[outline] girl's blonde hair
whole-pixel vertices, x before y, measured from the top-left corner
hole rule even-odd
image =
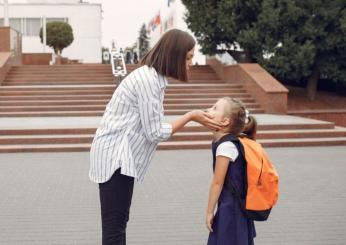
[[[225,113],[224,111],[225,116],[229,117],[231,121],[230,129],[230,133],[235,134],[233,135],[239,136],[243,134],[250,138],[254,140],[256,139],[257,127],[257,122],[255,118],[250,115],[246,116],[247,112],[245,107],[242,102],[236,99],[229,97],[225,97],[221,100],[225,100],[229,106],[225,106]]]

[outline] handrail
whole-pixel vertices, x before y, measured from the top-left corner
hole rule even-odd
[[[12,65],[16,65],[21,64],[22,46],[22,34],[18,31],[12,28],[10,28],[10,43],[11,59],[12,57],[11,63]]]

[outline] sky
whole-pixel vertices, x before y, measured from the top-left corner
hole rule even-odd
[[[139,36],[139,30],[143,23],[147,24],[158,12],[163,3],[168,0],[90,0],[86,2],[98,3],[102,3],[103,14],[102,27],[102,42],[104,47],[111,47],[111,40],[114,39],[118,48],[122,47],[123,48],[133,45]]]

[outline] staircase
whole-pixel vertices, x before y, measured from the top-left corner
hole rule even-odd
[[[116,88],[116,85],[111,75],[111,67],[108,65],[64,65],[62,66],[18,66],[11,69],[3,84],[0,88],[0,117],[7,117],[80,116],[102,116],[106,106]],[[187,83],[181,83],[176,81],[172,81],[166,90],[164,105],[166,115],[181,115],[192,109],[202,109],[207,108],[216,102],[217,98],[225,96],[230,96],[241,99],[252,113],[262,113],[264,110],[246,93],[241,84],[228,84],[221,81],[209,66],[200,66],[192,69],[190,76],[191,82]],[[133,70],[136,66],[130,66],[129,71]]]
[[[0,89],[0,152],[55,152],[88,151],[97,126],[106,106],[116,87],[111,74],[111,66],[95,64],[90,65],[34,66],[16,66],[11,69]],[[289,116],[277,116],[263,114],[264,110],[244,89],[241,83],[224,83],[209,66],[194,66],[190,72],[190,83],[184,83],[171,80],[167,88],[164,102],[165,112],[168,121],[174,120],[175,117],[193,109],[203,109],[211,106],[220,97],[229,96],[241,99],[251,113],[256,115],[259,120],[258,140],[266,147],[332,145],[346,145],[346,128],[337,127],[332,123]],[[176,134],[168,141],[159,144],[159,149],[204,149],[210,147],[211,135],[207,129],[191,122],[183,131]],[[128,66],[129,73],[137,66]]]

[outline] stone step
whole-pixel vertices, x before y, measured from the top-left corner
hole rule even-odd
[[[77,70],[59,70],[53,71],[55,70],[49,71],[14,71],[10,70],[8,74],[8,78],[28,78],[26,77],[33,78],[47,78],[51,77],[64,78],[64,76],[71,76],[86,77],[87,75],[96,76],[112,76],[112,71],[111,69],[109,70],[100,71],[98,70],[87,70],[83,71]],[[191,71],[193,72],[188,72],[189,77],[194,77],[192,76],[201,77],[218,77],[215,72],[211,71],[212,72],[208,72],[200,73],[202,72]]]
[[[9,72],[11,74],[31,74],[35,75],[50,74],[61,75],[59,74],[80,73],[82,74],[87,73],[108,73],[112,72],[112,71],[111,67],[103,68],[102,69],[96,68],[77,69],[73,68],[61,68],[49,67],[49,69],[45,68],[42,69],[38,68],[30,68],[23,67],[19,68],[11,68]]]
[[[6,111],[4,112],[0,110],[0,117],[66,117],[77,116],[81,117],[86,116],[102,116],[104,112],[104,110],[93,110],[87,111],[89,110],[81,111],[82,110],[74,111],[70,111],[66,110],[62,111],[58,111],[56,107],[55,109],[54,107],[55,111],[45,111],[42,109],[38,111],[18,111],[20,112],[14,111],[10,112]],[[165,112],[166,115],[182,115],[190,111],[192,109],[167,109]],[[255,108],[254,109],[250,108],[249,109],[250,113],[264,113],[264,110]],[[195,106],[194,109],[198,109]],[[95,109],[97,108],[92,108]],[[200,108],[203,109],[205,108]]]
[[[67,81],[74,81],[78,82],[85,81],[92,81],[96,82],[100,80],[110,81],[114,80],[112,74],[103,74],[91,73],[89,74],[67,74],[59,76],[56,76],[52,74],[49,74],[38,76],[27,74],[20,75],[14,74],[9,74],[4,81],[4,82],[9,84],[23,82],[21,83],[26,83],[33,82],[31,83],[40,82],[45,82],[50,83],[60,81],[62,82]],[[213,74],[214,75],[189,75],[189,82],[192,80],[204,80],[211,81],[221,79],[217,75]],[[173,80],[172,78],[168,80]]]
[[[66,134],[62,135],[28,135],[14,136],[12,135],[0,136],[0,145],[23,144],[72,144],[91,143],[93,139],[94,134],[74,134],[68,135],[70,134]]]
[[[14,136],[33,135],[35,136],[40,135],[82,135],[89,134],[94,135],[96,131],[96,128],[22,128],[20,129],[0,129],[0,136],[4,136],[8,135],[9,136]]]
[[[263,138],[269,137],[268,135],[278,133],[283,135],[284,133],[291,135],[295,133],[304,133],[307,131],[315,135],[321,132],[339,132],[344,133],[345,128],[334,127],[334,123],[322,122],[318,122],[316,123],[305,123],[273,124],[259,124],[258,126],[259,134],[261,134]],[[33,128],[26,127],[28,128],[13,129],[15,128],[0,129],[0,136],[13,135],[21,136],[24,135],[72,135],[95,134],[96,130],[96,127],[65,128],[39,128],[36,126]],[[189,125],[183,128],[180,132],[191,133],[196,133],[209,134],[209,130],[206,128],[197,124],[193,125]]]
[[[52,74],[57,76],[61,76],[63,74],[76,74],[80,75],[87,74],[111,74],[112,70],[113,69],[95,69],[92,68],[88,69],[10,69],[9,74],[10,75],[14,74],[17,75],[23,75],[42,76],[48,74]],[[215,71],[212,70],[208,71],[201,71],[195,70],[191,70],[186,73],[189,75],[208,75],[206,76],[211,75],[215,76],[216,75]],[[132,70],[127,70],[128,74],[132,72]]]
[[[90,146],[89,142],[84,144],[52,144],[48,145],[46,144],[32,145],[28,144],[14,145],[0,145],[0,153],[7,153],[30,152],[75,152],[90,151]],[[319,146],[327,146],[346,145],[346,137],[341,137],[337,138],[314,138],[292,139],[281,139],[261,140],[257,140],[265,147],[288,147]],[[182,149],[180,150],[203,149],[210,149],[211,141],[169,141],[167,142],[163,142],[158,145],[158,150],[175,150]]]
[[[64,84],[60,85],[41,85],[33,86],[29,85],[13,86],[0,86],[0,91],[50,91],[71,90],[87,90],[102,89],[115,90],[117,86],[114,82],[113,84],[86,84],[68,85]]]
[[[292,139],[273,139],[267,140],[269,139],[258,140],[258,142],[262,144],[263,147],[295,147],[318,146],[331,146],[346,145],[346,137],[341,137],[335,138],[314,138]],[[159,144],[158,149],[161,150],[173,150],[194,149],[211,149],[211,141],[183,141],[185,142],[177,141],[173,141],[171,142],[163,142]]]
[[[85,77],[89,75],[96,76],[111,76],[111,74],[112,70],[98,71],[94,70],[96,71],[90,70],[81,72],[79,71],[57,70],[59,71],[15,71],[15,72],[11,70],[8,74],[6,78],[22,78],[33,77],[40,78],[55,77],[64,78],[64,76],[76,76],[81,77],[79,76]]]
[[[61,90],[55,91],[57,90],[49,91],[4,91],[0,90],[0,96],[9,96],[30,95],[75,95],[86,94],[84,95],[91,94],[113,94],[113,90],[103,89],[96,89],[94,90]],[[188,88],[184,89],[180,88],[168,88],[165,90],[165,94],[174,94],[181,93],[181,94],[185,93],[194,94],[207,93],[211,94],[228,92],[229,93],[246,93],[246,90],[238,88],[229,88],[225,87],[227,88],[201,88],[197,89],[193,88]]]
[[[104,112],[105,111],[48,111],[46,112],[0,112],[0,118],[9,117],[36,117],[83,117],[102,116]]]
[[[86,80],[74,81],[70,81],[66,80],[62,81],[61,80],[46,82],[48,81],[30,82],[8,82],[4,81],[1,86],[27,86],[31,85],[31,86],[52,85],[81,85],[94,84],[105,85],[110,84],[114,84],[116,83],[112,79],[108,79],[106,80],[90,81]],[[215,84],[220,83],[218,84],[223,84],[225,83],[221,80],[216,79],[210,80],[212,79],[206,80],[196,79],[192,79],[187,83],[192,84],[197,84],[195,83],[202,84]],[[173,81],[170,83],[175,84],[182,84],[182,82],[177,81]]]
[[[99,84],[101,85],[114,84],[114,81],[112,80],[107,80],[91,81],[85,80],[83,81],[64,81],[46,82],[8,82],[4,81],[2,84],[2,86],[27,86],[32,85],[30,86],[45,85],[59,85],[63,84],[70,85],[75,85],[84,84],[82,85],[91,84]]]
[[[39,70],[50,69],[54,70],[59,69],[86,69],[90,69],[94,68],[95,69],[110,69],[112,65],[108,64],[68,64],[64,65],[18,65],[12,66],[12,69],[29,69],[27,70],[35,69]],[[194,65],[190,68],[190,72],[192,70],[202,70],[200,71],[212,70],[212,68],[208,65]],[[136,69],[141,66],[138,64],[127,64],[126,66],[128,70],[132,70]]]
[[[71,64],[67,65],[53,65],[55,66],[47,65],[22,65],[12,66],[11,70],[17,71],[18,70],[36,70],[38,71],[47,70],[92,70],[90,69],[99,70],[106,70],[111,69],[111,65],[109,64],[79,64],[73,65],[75,64]],[[208,65],[195,65],[191,67],[189,71],[209,72],[213,72],[213,69]],[[131,71],[141,66],[139,65],[126,65],[127,69],[127,70]]]
[[[188,112],[189,112],[189,110],[183,109],[170,109],[165,111],[165,115],[182,115]],[[248,109],[250,113],[264,113],[264,110],[260,108],[250,108]],[[201,108],[199,109],[204,109],[202,108]]]
[[[111,67],[103,68],[86,68],[80,69],[76,68],[60,67],[48,67],[36,68],[26,67],[24,66],[19,68],[13,67],[11,68],[9,72],[11,74],[31,74],[35,75],[50,74],[56,74],[56,75],[72,73],[82,73],[80,74],[89,73],[109,73],[112,71]]]
[[[22,100],[20,101],[35,100],[78,100],[101,99],[110,99],[112,95],[110,94],[108,95],[77,95],[79,96],[73,95],[44,95],[34,96],[30,95],[22,96],[0,96],[0,101],[17,101]],[[165,95],[165,99],[190,99],[194,98],[203,99],[207,98],[212,99],[210,98],[215,98],[215,101],[221,97],[230,96],[234,98],[242,99],[243,98],[251,98],[249,94],[241,93],[216,93],[214,94],[205,93],[201,94],[169,94]]]
[[[46,105],[43,103],[45,105],[31,106],[27,105],[23,106],[1,106],[0,108],[0,112],[5,112],[26,111],[30,112],[31,111],[88,111],[105,110],[105,105],[90,105],[86,107],[87,106],[81,105],[69,105],[67,108],[66,105]],[[179,109],[205,109],[210,107],[215,103],[196,103],[192,104],[164,104],[164,110]],[[245,106],[250,109],[256,108],[260,108],[259,104],[255,103],[249,103],[245,104]]]
[[[27,144],[74,144],[91,143],[95,134],[60,134],[56,135],[52,134],[47,135],[0,135],[0,145]],[[257,140],[268,139],[287,139],[310,138],[331,138],[346,137],[346,129],[330,129],[322,130],[286,130],[282,131],[278,130],[274,131],[259,131],[257,135]],[[179,132],[172,136],[172,138],[168,141],[180,141],[178,142],[187,141],[212,141],[212,136],[211,132]]]
[[[45,82],[50,83],[59,81],[62,82],[68,81],[69,82],[73,82],[92,81],[96,82],[100,80],[111,81],[113,80],[113,76],[110,74],[106,76],[100,76],[96,74],[84,75],[83,76],[77,75],[68,75],[61,77],[55,77],[57,76],[47,74],[45,77],[39,77],[27,75],[26,76],[21,78],[21,77],[16,76],[11,78],[12,77],[8,77],[3,81],[6,83],[20,83],[18,82],[25,83],[32,83]],[[189,76],[189,81],[194,80],[219,80],[219,77],[215,75],[211,76],[207,76],[203,75],[204,76]]]
[[[78,90],[109,90],[114,91],[118,85],[114,84],[108,84],[102,85],[94,84],[84,85],[55,85],[21,86],[0,86],[0,92],[8,92],[31,91],[57,91]],[[232,88],[241,89],[243,88],[242,84],[238,83],[239,84],[233,83],[220,83],[214,84],[210,83],[210,84],[206,83],[198,84],[199,83],[191,84],[187,83],[185,84],[179,83],[181,84],[169,84],[166,89],[207,89],[205,88],[212,89],[227,89]]]
[[[53,101],[45,100],[33,100],[25,101],[21,100],[15,101],[0,101],[0,107],[3,106],[38,106],[43,104],[47,106],[52,106],[75,105],[106,105],[109,101],[110,100],[106,100],[102,99],[104,100],[67,100],[63,101],[57,100]],[[166,99],[164,100],[164,104],[168,105],[169,104],[194,104],[199,103],[204,104],[208,104],[213,105],[216,101],[216,99],[212,98],[210,99]],[[254,99],[248,98],[244,98],[240,100],[247,106],[249,104],[253,103],[257,105],[258,105],[255,101]]]

